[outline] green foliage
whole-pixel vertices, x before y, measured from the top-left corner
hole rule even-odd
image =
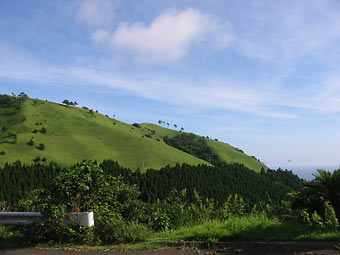
[[[307,210],[306,209],[302,209],[300,212],[299,219],[301,223],[308,225],[312,225],[312,220],[311,222],[310,216]]]
[[[93,210],[96,201],[105,201],[108,195],[109,181],[104,175],[103,170],[96,165],[90,162],[84,162],[68,170],[61,171],[55,179],[51,186],[50,190],[54,198],[57,203],[65,205],[67,210],[71,212],[78,211],[86,211]]]
[[[17,140],[17,135],[13,133],[9,132],[6,132],[8,133],[2,135],[2,139],[3,138],[1,142],[0,143],[16,144]]]
[[[325,211],[324,202],[328,200],[334,211],[339,223],[340,219],[340,169],[333,172],[333,173],[323,170],[317,170],[317,174],[314,174],[315,179],[310,182],[305,182],[303,190],[296,196],[292,206],[298,208],[307,208],[311,215],[315,210],[320,215],[325,216]]]
[[[330,203],[329,201],[325,201],[324,205],[325,211],[325,218],[324,222],[326,226],[331,227],[335,229],[336,229],[340,226],[339,225],[334,209]]]
[[[233,216],[243,216],[245,213],[245,205],[246,207],[244,200],[237,194],[233,195],[229,195],[227,199],[220,209],[220,217],[223,219],[227,219]]]
[[[44,127],[43,126],[39,132],[45,134],[47,131],[48,130]]]
[[[39,144],[36,148],[40,150],[44,150],[45,149],[45,145],[43,143],[39,143]]]
[[[138,200],[139,193],[135,186],[128,185],[123,183],[118,179],[105,175],[102,169],[95,163],[89,161],[85,161],[69,169],[65,169],[59,172],[51,184],[47,189],[35,192],[32,201],[32,206],[44,215],[41,220],[36,221],[33,225],[28,227],[25,237],[32,242],[51,242],[60,243],[69,242],[82,243],[86,242],[97,243],[102,242],[102,243],[125,242],[140,240],[147,237],[147,228],[137,222],[145,216],[140,214],[143,210],[144,204]],[[94,211],[96,224],[93,230],[84,231],[78,226],[68,225],[65,219],[67,216],[66,212],[73,212],[76,211]],[[31,234],[35,232],[40,232],[36,235]]]
[[[37,163],[41,161],[41,160],[40,156],[36,156],[33,160],[36,164]]]
[[[216,237],[209,237],[205,240],[205,244],[208,249],[210,249],[216,245],[219,241],[220,240]]]
[[[26,144],[30,146],[33,146],[34,144],[34,142],[31,138]]]
[[[324,223],[323,224],[323,220],[321,216],[319,215],[318,214],[316,211],[314,211],[311,216],[311,222],[314,226],[315,225],[322,227]]]
[[[208,145],[205,139],[191,133],[182,133],[170,138],[167,136],[163,137],[164,142],[171,146],[190,154],[202,159],[210,163],[215,165],[219,163],[220,161],[218,157]]]
[[[317,240],[330,240],[337,241],[340,237],[340,233],[331,229],[316,226],[293,223],[282,223],[276,218],[270,218],[263,214],[258,214],[256,215],[247,215],[243,217],[232,217],[227,220],[207,220],[193,226],[184,226],[175,230],[164,231],[156,234],[153,238],[165,242],[170,241],[201,241],[206,244],[209,239],[214,241],[213,237],[221,241],[288,241]]]
[[[160,231],[169,229],[171,225],[170,218],[165,212],[161,212],[160,210],[157,210],[153,212],[151,217],[152,219],[152,228],[156,231]]]
[[[140,124],[136,123],[134,123],[131,125],[137,128],[141,128]]]
[[[3,149],[1,152],[0,150],[0,155],[5,155],[5,151]]]
[[[17,135],[13,132],[13,128],[25,120],[25,117],[21,113],[22,102],[24,101],[24,98],[18,97],[13,97],[6,95],[0,95],[0,117],[1,115],[0,122],[0,143],[6,143],[15,144],[17,139]]]

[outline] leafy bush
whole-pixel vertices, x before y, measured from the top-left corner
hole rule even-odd
[[[219,215],[221,219],[227,219],[233,216],[243,216],[245,213],[245,203],[243,199],[239,196],[236,194],[234,195],[229,195],[226,201],[223,205],[220,210],[220,215]]]
[[[44,150],[45,149],[45,145],[42,143],[40,143],[39,146],[35,147],[40,150]]]
[[[329,201],[325,201],[324,205],[325,211],[325,218],[324,222],[327,227],[330,227],[336,229],[340,226],[339,225],[334,209],[330,203]]]
[[[131,125],[137,128],[141,128],[140,124],[136,123],[134,123]]]
[[[32,146],[34,145],[34,142],[31,138],[30,141],[29,141],[25,144]]]
[[[0,150],[0,155],[5,155],[5,151],[3,149],[1,152]]]
[[[47,131],[48,130],[44,127],[43,126],[39,132],[45,134]]]
[[[127,185],[118,178],[114,178],[104,174],[103,170],[93,163],[89,161],[77,165],[69,169],[62,170],[47,189],[35,192],[36,195],[32,198],[32,206],[42,213],[44,217],[28,227],[25,236],[30,242],[46,242],[63,243],[67,242],[84,243],[96,243],[131,242],[145,239],[150,231],[144,226],[139,223],[145,216],[144,204],[138,199],[139,193],[136,186]],[[84,230],[78,226],[70,226],[65,223],[66,212],[73,212],[76,211],[94,211],[96,226],[91,230]]]
[[[36,163],[37,163],[41,160],[40,157],[41,156],[38,156],[36,157],[32,160]]]

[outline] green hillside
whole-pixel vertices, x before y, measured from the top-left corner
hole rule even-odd
[[[19,159],[23,163],[32,163],[34,159],[41,162],[56,162],[63,166],[69,166],[85,159],[100,160],[109,159],[117,161],[123,166],[135,169],[139,168],[143,171],[149,168],[158,169],[168,164],[173,165],[177,163],[186,163],[194,165],[210,163],[170,146],[163,141],[164,136],[173,137],[181,133],[175,130],[165,128],[152,124],[131,125],[98,113],[85,107],[72,107],[41,100],[0,95],[0,167],[7,162],[13,162]],[[238,162],[256,171],[260,170],[263,166],[260,162],[249,156],[236,150],[231,145],[204,138],[209,146],[218,156],[222,161],[227,163]]]
[[[241,163],[250,169],[254,170],[258,173],[262,168],[267,169],[268,168],[255,158],[248,155],[226,143],[221,142],[204,137],[201,137],[206,140],[208,146],[212,148],[213,152],[217,154],[221,161],[228,163]],[[140,125],[142,126],[156,131],[157,136],[162,137],[166,136],[173,137],[178,135],[179,131],[174,130],[161,127],[153,124],[144,123]]]
[[[208,165],[208,163],[169,146],[163,142],[152,139],[147,136],[149,131],[119,121],[86,109],[73,107],[68,107],[55,103],[32,99],[26,99],[21,105],[20,110],[15,112],[8,108],[2,107],[1,124],[8,129],[2,133],[0,140],[0,152],[4,151],[5,155],[0,155],[0,165],[18,160],[24,163],[32,163],[36,157],[44,158],[48,161],[54,161],[64,166],[69,166],[84,159],[91,159],[101,161],[105,159],[110,159],[118,161],[121,165],[135,169],[139,168],[142,170],[149,168],[153,168],[157,169],[168,164],[173,165],[177,162],[184,163],[184,162],[195,165],[203,163]],[[16,136],[16,143],[9,143],[8,133]],[[13,121],[10,125],[7,120],[8,116],[12,119],[24,118],[24,121]],[[38,149],[40,143],[46,147],[42,150]],[[10,111],[13,114],[6,116],[2,113]],[[46,129],[46,134],[41,132],[43,128]],[[28,145],[31,139],[34,145]]]

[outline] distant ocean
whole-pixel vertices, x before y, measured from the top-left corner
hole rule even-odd
[[[298,175],[301,178],[308,180],[313,180],[314,178],[313,174],[315,174],[317,169],[321,169],[331,171],[331,172],[335,170],[335,169],[339,169],[339,166],[305,166],[301,167],[287,166],[285,167],[281,167],[281,169],[285,169],[292,170],[294,174]]]

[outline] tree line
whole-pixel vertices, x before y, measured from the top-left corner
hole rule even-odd
[[[237,194],[243,197],[243,198],[250,207],[260,202],[278,204],[284,199],[287,192],[296,191],[302,187],[303,181],[290,171],[274,170],[263,171],[259,174],[251,170],[240,164],[224,164],[214,167],[203,165],[194,166],[186,164],[164,167],[159,170],[149,169],[144,173],[120,166],[117,162],[110,160],[105,160],[98,166],[108,175],[121,178],[125,183],[136,185],[141,193],[140,198],[145,202],[153,202],[164,199],[169,195],[172,190],[179,190],[186,189],[186,198],[188,202],[193,200],[196,192],[205,199],[211,199],[221,203],[225,201],[230,194]],[[41,164],[37,163],[29,165],[23,164],[19,161],[12,164],[6,164],[0,171],[0,201],[5,201],[11,205],[15,205],[29,193],[34,189],[47,187],[53,179],[63,168],[54,163],[47,164]]]

